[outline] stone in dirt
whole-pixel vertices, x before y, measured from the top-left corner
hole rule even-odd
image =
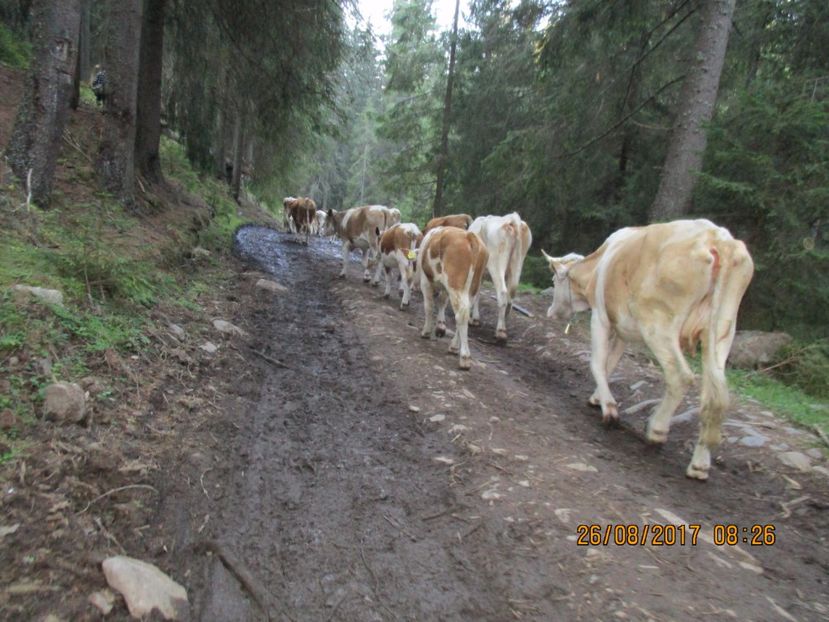
[[[234,335],[242,337],[247,336],[247,334],[243,329],[225,320],[217,319],[213,321],[213,326],[220,332],[224,334]]]
[[[211,342],[206,342],[199,347],[203,350],[209,354],[215,354],[218,350],[218,346],[217,346]]]
[[[763,435],[759,434],[753,434],[755,435],[750,435],[740,438],[739,443],[741,445],[749,447],[761,447],[765,445],[769,440],[769,438]]]
[[[110,613],[114,605],[115,597],[114,593],[109,588],[92,593],[89,597],[89,602],[99,610],[104,616]]]
[[[186,331],[181,326],[174,323],[169,323],[167,328],[170,334],[174,337],[180,341],[184,341],[186,335]]]
[[[86,376],[80,380],[80,386],[93,397],[99,395],[105,390],[105,386],[103,382],[100,378],[93,376]]]
[[[58,421],[66,421],[77,423],[83,421],[86,415],[85,393],[78,384],[65,382],[56,382],[45,389],[44,412],[46,419]]]
[[[255,287],[261,289],[274,293],[288,291],[288,288],[274,281],[260,278],[255,284]]]
[[[20,303],[24,303],[28,297],[33,297],[49,304],[63,306],[63,294],[58,290],[26,285],[16,285],[11,288],[15,293],[15,299]]]
[[[125,556],[114,556],[103,561],[102,566],[107,582],[113,589],[122,594],[132,617],[143,618],[150,615],[154,610],[158,610],[165,620],[189,620],[189,605],[186,590],[152,564]]]
[[[778,362],[780,353],[783,348],[791,343],[792,337],[786,333],[780,332],[748,331],[737,331],[727,362],[734,367],[746,369],[753,369]]]
[[[811,459],[806,455],[800,452],[794,451],[789,451],[779,454],[779,458],[785,465],[803,472],[808,472],[811,468]]]

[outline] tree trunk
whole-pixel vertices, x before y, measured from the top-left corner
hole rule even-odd
[[[456,0],[450,48],[450,55],[444,103],[440,147],[436,160],[436,186],[432,214],[432,218],[443,212],[443,193],[445,182],[446,170],[448,163],[448,140],[452,98],[455,59],[456,54],[459,8],[460,0]]]
[[[25,94],[19,106],[7,152],[9,164],[19,179],[29,184],[28,189],[33,200],[42,207],[48,206],[55,168],[73,89],[73,76],[76,65],[78,35],[80,26],[80,0],[37,0],[32,8],[33,46],[34,57],[26,83]],[[27,182],[30,172],[32,178]]]
[[[90,52],[91,46],[91,4],[92,0],[81,0],[81,21],[79,43],[79,67],[81,80],[89,80],[91,72],[91,56]]]
[[[166,0],[146,0],[141,37],[138,83],[138,89],[141,94],[137,107],[135,157],[137,173],[154,184],[163,181],[159,155],[159,144],[161,133],[161,89],[163,50],[164,20]]]
[[[114,195],[127,206],[134,203],[136,115],[140,41],[141,33],[143,0],[108,0],[105,31],[106,47],[108,54],[103,67],[107,77],[107,93],[103,129],[98,151],[96,166],[103,188]]]
[[[233,136],[233,165],[231,179],[231,194],[238,203],[240,195],[241,187],[242,161],[244,139],[244,122],[243,115],[240,111],[235,120]]]
[[[736,0],[703,0],[702,20],[688,74],[684,82],[679,101],[679,109],[660,180],[659,188],[650,213],[650,221],[665,221],[675,219],[688,213],[697,174],[700,170],[708,137],[703,126],[711,119],[716,101],[720,77],[729,37]]]

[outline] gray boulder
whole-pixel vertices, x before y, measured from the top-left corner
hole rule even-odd
[[[156,610],[167,620],[189,620],[189,604],[185,588],[173,580],[154,565],[126,556],[114,556],[103,561],[102,566],[107,582],[111,588],[122,594],[132,617],[142,619]]]
[[[45,389],[44,412],[46,419],[61,422],[65,421],[75,423],[79,423],[83,421],[86,415],[86,403],[85,392],[78,384],[65,382],[56,382]]]
[[[729,356],[728,361],[731,366],[744,369],[752,369],[773,364],[779,361],[781,350],[792,342],[792,337],[786,333],[780,332],[748,331],[737,331]]]
[[[58,290],[18,284],[11,288],[15,293],[15,297],[19,302],[23,302],[27,297],[33,297],[49,304],[63,306],[63,294]]]

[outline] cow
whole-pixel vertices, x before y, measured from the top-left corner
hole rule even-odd
[[[519,282],[524,260],[532,242],[532,236],[528,226],[516,212],[505,216],[483,216],[478,218],[470,225],[468,230],[478,235],[486,247],[489,255],[487,269],[494,286],[497,301],[498,313],[495,335],[497,341],[507,341],[506,316],[510,309]],[[479,303],[480,291],[473,301],[471,325],[476,326],[480,324]]]
[[[424,235],[434,228],[441,226],[448,226],[457,227],[463,229],[468,229],[473,220],[472,217],[466,214],[454,214],[456,215],[451,215],[433,218],[428,221],[423,231]]]
[[[316,222],[316,204],[310,197],[302,197],[300,198],[291,198],[283,200],[283,205],[286,211],[290,229],[291,231],[300,235],[305,234],[305,238],[304,243],[307,245]]]
[[[386,227],[387,208],[380,206],[361,206],[342,211],[328,209],[326,221],[327,233],[336,235],[343,240],[342,251],[342,269],[339,275],[341,279],[346,277],[349,252],[353,248],[358,248],[363,252],[364,282],[370,282],[369,259],[371,253],[377,254],[379,250],[379,239]]]
[[[424,301],[425,323],[420,336],[428,339],[435,335],[442,336],[446,333],[445,318],[445,309],[447,301],[451,302],[456,321],[456,330],[449,347],[450,352],[459,354],[459,368],[465,370],[471,369],[471,358],[468,343],[468,327],[472,300],[477,295],[488,257],[486,247],[477,235],[456,227],[436,227],[426,234],[417,255],[417,272]],[[434,293],[437,288],[439,296],[437,326],[434,317]]]
[[[380,239],[380,254],[374,281],[379,281],[381,271],[385,272],[386,285],[383,297],[387,299],[390,295],[392,279],[391,275],[394,268],[398,269],[403,293],[400,305],[400,310],[405,310],[409,305],[412,287],[414,285],[416,250],[424,237],[415,223],[406,223],[394,225],[383,233]]]
[[[666,442],[672,416],[694,378],[682,351],[695,351],[698,343],[702,344],[702,367],[700,433],[686,474],[690,479],[707,480],[710,467],[710,451],[720,443],[722,420],[730,399],[723,369],[734,338],[738,308],[753,275],[753,261],[742,241],[735,240],[727,230],[701,218],[621,229],[610,236],[599,249],[587,257],[571,254],[562,258],[554,258],[544,253],[554,277],[554,299],[547,316],[568,319],[574,312],[591,309],[591,368],[597,387],[589,403],[601,406],[604,422],[618,420],[617,405],[609,389],[608,380],[623,353],[625,342],[645,342],[660,363],[665,377],[666,392],[648,420],[646,436],[651,443]]]
[[[288,196],[283,199],[283,223],[286,229],[289,230],[293,233],[295,233],[294,224],[291,218],[291,207],[296,199],[296,198],[292,196]]]
[[[326,212],[322,210],[317,210],[315,217],[315,233],[320,236],[323,236],[325,231],[325,223],[327,216]]]
[[[387,229],[401,222],[402,216],[400,210],[396,208],[388,208]]]

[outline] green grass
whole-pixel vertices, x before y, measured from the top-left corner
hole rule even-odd
[[[23,69],[29,66],[31,55],[31,48],[28,42],[11,30],[4,24],[0,22],[0,63],[16,68]]]
[[[818,426],[829,435],[829,401],[811,396],[796,387],[787,385],[780,381],[757,372],[731,369],[727,371],[729,387],[742,396],[756,400],[778,414],[790,420],[807,427]]]
[[[211,208],[213,213],[210,224],[199,232],[198,245],[213,252],[228,253],[232,245],[232,235],[236,228],[244,222],[238,215],[238,207],[229,194],[227,185],[219,180],[198,174],[187,159],[184,147],[166,136],[161,136],[160,153],[165,175],[181,184],[188,192],[202,197]]]

